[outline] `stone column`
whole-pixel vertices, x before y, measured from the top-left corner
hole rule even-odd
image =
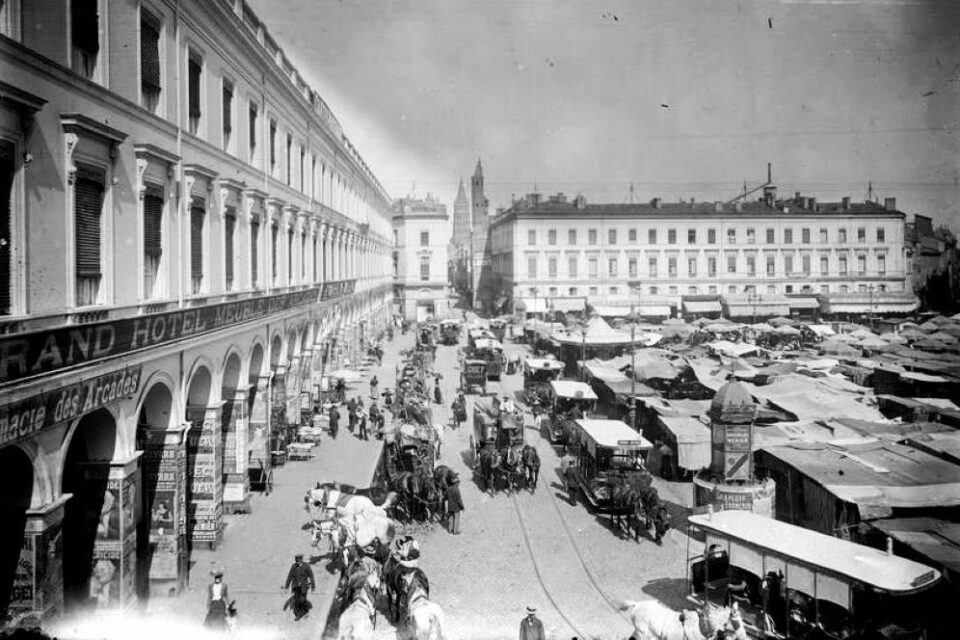
[[[212,550],[219,544],[222,534],[223,493],[222,448],[222,404],[207,406],[188,406],[186,414],[190,427],[187,438],[187,474],[189,479],[187,525],[190,544],[207,544]]]
[[[273,374],[268,374],[259,377],[254,385],[249,388],[248,399],[249,416],[248,421],[248,445],[251,464],[256,468],[262,463],[265,469],[269,469],[271,461],[270,452],[270,436],[268,407],[270,403],[270,381]]]
[[[238,388],[234,390],[225,390],[222,420],[224,438],[223,455],[223,508],[225,513],[247,512],[249,507],[248,458],[248,388]]]
[[[188,424],[171,429],[149,428],[141,462],[143,479],[147,486],[141,493],[146,500],[139,517],[148,519],[148,546],[139,558],[138,582],[150,597],[176,595],[187,587],[189,567],[189,547],[187,537],[186,501],[187,489],[187,456],[186,437]]]
[[[301,370],[300,366],[301,358],[299,355],[293,357],[287,365],[287,373],[285,382],[287,391],[285,400],[285,404],[287,411],[287,420],[289,424],[295,425],[299,424],[300,418],[300,402]]]
[[[57,619],[63,612],[64,601],[63,554],[63,530],[64,507],[72,495],[66,494],[56,500],[36,509],[26,511],[26,523],[22,545],[12,588],[8,609],[9,615],[33,614],[43,622]]]
[[[314,390],[312,373],[316,367],[314,360],[315,354],[320,353],[315,345],[306,349],[301,353],[300,374],[300,382],[299,391],[301,395],[305,393],[309,394],[309,400],[306,408],[311,409],[318,396]]]

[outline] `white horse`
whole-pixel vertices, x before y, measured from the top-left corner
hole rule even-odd
[[[626,601],[620,605],[620,609],[626,612],[634,628],[635,636],[640,640],[710,640],[717,629],[722,628],[730,613],[729,609],[710,606],[707,611],[705,620],[701,620],[701,614],[692,610],[677,612],[655,600],[648,599],[639,601]]]
[[[343,527],[346,534],[346,544],[364,548],[370,547],[377,539],[384,545],[389,545],[396,536],[400,528],[400,524],[385,515],[374,512],[363,512],[355,515],[342,508],[338,508],[336,519]]]
[[[444,612],[438,604],[428,599],[425,590],[420,586],[416,586],[410,596],[407,607],[408,613],[408,620],[416,640],[443,640]]]
[[[333,488],[327,487],[325,488],[314,488],[307,491],[304,499],[305,507],[308,511],[312,505],[318,512],[321,519],[325,515],[340,509],[352,516],[364,513],[380,516],[387,517],[387,511],[397,499],[397,495],[393,492],[388,493],[384,503],[379,506],[374,504],[370,498],[365,496],[352,494]]]
[[[338,640],[372,640],[374,636],[374,624],[376,616],[376,609],[372,600],[372,592],[379,588],[379,577],[375,574],[371,574],[366,581],[367,588],[360,589],[357,595],[347,608],[340,615],[338,625]]]

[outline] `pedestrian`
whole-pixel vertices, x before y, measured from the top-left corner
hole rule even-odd
[[[545,640],[545,635],[543,625],[536,615],[537,609],[532,606],[527,606],[526,610],[527,616],[520,622],[519,640]]]
[[[568,493],[568,502],[575,505],[576,499],[576,493],[577,485],[575,477],[575,472],[576,462],[574,457],[568,453],[561,458],[561,476],[564,490]]]
[[[379,382],[377,377],[375,374],[370,381],[370,397],[376,399],[378,392],[378,386]]]
[[[226,625],[227,609],[227,603],[229,596],[227,585],[223,581],[223,572],[218,569],[214,574],[212,583],[208,585],[207,594],[207,613],[204,622],[204,626],[216,629],[224,629]]]
[[[447,488],[445,493],[448,521],[448,530],[452,535],[460,535],[460,513],[465,510],[459,488],[459,478],[454,477]]]
[[[297,622],[309,613],[312,604],[307,600],[307,590],[315,590],[314,576],[311,567],[304,563],[302,554],[296,554],[294,563],[290,569],[283,589],[291,588],[293,600],[293,611]]]
[[[666,441],[663,441],[659,447],[659,451],[661,455],[661,477],[666,480],[673,480],[673,450]]]
[[[434,395],[434,399],[436,404],[441,405],[442,403],[442,395],[439,382],[439,378],[435,381]]]
[[[381,423],[383,418],[376,401],[372,401],[369,412],[370,426],[374,431],[378,439],[382,436],[382,425]]]
[[[348,430],[353,433],[358,421],[358,411],[357,407],[355,403],[353,403],[352,406],[348,406]]]
[[[336,439],[339,423],[340,415],[335,405],[332,405],[330,409],[329,416],[330,433],[332,438]]]
[[[345,399],[346,386],[345,382],[342,378],[338,378],[335,387],[336,392],[338,401],[342,403]]]
[[[368,440],[367,425],[367,416],[363,412],[358,409],[358,434],[357,432],[358,439]]]
[[[392,411],[393,398],[391,389],[387,388],[382,394],[384,399],[384,406]]]
[[[458,429],[463,419],[460,417],[465,414],[464,399],[462,391],[454,400],[451,406],[453,428]]]

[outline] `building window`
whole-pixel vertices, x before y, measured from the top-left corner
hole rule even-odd
[[[578,259],[575,257],[569,257],[568,260],[568,271],[569,277],[574,278],[578,277]]]
[[[628,261],[628,269],[629,277],[635,278],[637,275],[637,258],[630,258]]]
[[[569,296],[574,296],[578,295],[578,291],[577,287],[570,287],[568,291]]]
[[[608,245],[615,245],[617,242],[617,233],[616,229],[608,229]]]
[[[549,287],[548,291],[548,295],[552,297],[556,297],[558,295],[558,291],[557,287]]]
[[[711,245],[716,244],[716,229],[707,229],[707,243]]]
[[[159,277],[162,251],[162,222],[164,202],[163,189],[159,187],[148,187],[143,197],[143,222],[144,226],[143,245],[144,266],[143,283],[143,299],[150,299],[160,297]]]
[[[225,291],[232,291],[234,287],[234,250],[236,222],[236,211],[232,207],[227,209],[224,219],[224,259]]]
[[[727,289],[727,293],[732,295],[737,293],[737,289],[736,285],[729,285]]]
[[[276,143],[277,135],[277,122],[271,118],[269,126],[269,168],[271,176],[276,177],[277,165]]]
[[[141,8],[140,37],[141,106],[152,113],[157,113],[161,91],[160,36],[160,21]]]
[[[21,41],[21,35],[20,0],[4,0],[0,2],[0,34],[16,41]]]
[[[557,233],[555,229],[549,229],[548,232],[548,244],[551,246],[556,246],[557,242]]]
[[[820,256],[820,275],[824,276],[828,275],[829,271],[829,260],[828,256]]]
[[[102,170],[79,165],[74,186],[75,261],[76,291],[76,306],[86,306],[96,304],[99,299],[102,272],[102,213],[105,190],[105,174]]]
[[[750,255],[746,258],[747,262],[747,271],[749,276],[756,276],[756,260],[754,256]]]
[[[191,51],[188,56],[188,124],[189,132],[194,135],[200,135],[201,128],[202,104],[201,82],[202,80],[202,61],[198,55]]]
[[[820,244],[829,244],[828,235],[828,230],[825,228],[821,228],[819,231]]]
[[[766,228],[766,244],[775,244],[775,229],[771,228]]]
[[[676,285],[672,285],[668,287],[668,291],[669,295],[678,295],[679,290],[677,286]]]
[[[293,141],[292,134],[288,133],[286,137],[285,169],[285,184],[292,187],[292,155]]]
[[[811,272],[811,259],[809,255],[801,255],[802,273],[805,275],[809,275]]]
[[[99,0],[71,0],[70,4],[71,10],[70,14],[73,69],[77,73],[88,79],[94,80],[97,70],[99,47]]]
[[[838,229],[838,243],[843,244],[847,243],[847,229]]]
[[[840,288],[840,292],[843,293],[849,293],[849,285],[841,285]]]
[[[536,231],[532,229],[528,231],[528,245],[531,246],[535,246],[536,244]]]
[[[746,228],[746,240],[747,244],[755,244],[756,239],[755,228]]]
[[[588,245],[597,245],[597,229],[589,229],[588,232]]]
[[[677,234],[676,229],[668,229],[668,244],[673,245],[677,243]]]
[[[609,288],[609,291],[610,295],[614,295],[614,296],[618,295],[619,289],[618,291],[618,287],[614,286],[613,286]]]
[[[0,315],[9,315],[13,313],[13,280],[12,249],[15,242],[13,235],[13,212],[15,208],[14,192],[13,188],[16,170],[15,163],[15,147],[11,142],[0,139]]]
[[[648,244],[653,245],[657,244],[657,229],[649,229],[648,232]]]
[[[688,229],[688,244],[692,245],[696,244],[697,240],[697,233],[695,229]]]
[[[736,228],[729,228],[727,231],[727,244],[736,244]]]
[[[885,228],[879,227],[876,231],[876,238],[878,243],[885,243]]]
[[[677,263],[677,257],[668,257],[668,276],[672,278],[676,278],[678,274]]]
[[[232,124],[233,120],[233,99],[234,87],[227,79],[223,79],[222,88],[222,117],[223,139],[223,149],[228,152],[232,152],[232,132],[233,128]]]
[[[589,287],[589,295],[592,296],[597,296],[598,294],[598,287],[594,286],[590,286],[592,287]]]
[[[829,285],[823,284],[825,285],[820,285],[820,293],[829,293],[830,289]]]
[[[598,259],[594,257],[588,258],[588,277],[593,278],[598,278]]]
[[[868,290],[868,288],[866,284],[858,284],[858,292],[862,293],[866,293]]]
[[[608,261],[608,272],[610,277],[618,277],[618,260],[615,258],[610,258]]]
[[[792,229],[788,228],[784,229],[783,236],[783,244],[793,244],[793,236]]]
[[[528,256],[528,278],[533,279],[537,278],[537,256]]]
[[[866,242],[866,229],[862,227],[857,229],[857,242],[862,243]]]
[[[429,247],[429,231],[420,231],[420,247]]]
[[[658,287],[656,286],[650,286],[649,291],[650,295],[654,296],[658,295]]]
[[[736,273],[737,262],[735,254],[731,254],[727,256],[727,273]]]
[[[549,257],[548,260],[548,277],[553,278],[557,277],[557,257]]]
[[[866,273],[866,255],[858,255],[857,258],[857,270],[859,276],[864,276]]]
[[[250,265],[251,287],[255,289],[258,287],[258,257],[259,259],[258,250],[260,223],[258,218],[253,218],[250,223]]]
[[[299,164],[299,186],[301,193],[308,194],[307,188],[308,184],[305,178],[306,176],[306,149],[304,145],[300,145]]]
[[[793,272],[793,256],[788,254],[789,255],[784,255],[784,270],[786,275],[791,275]]]
[[[847,258],[844,256],[840,256],[838,259],[838,268],[840,276],[847,276],[848,271],[847,266]]]
[[[650,257],[648,263],[648,268],[649,276],[654,278],[658,276],[658,262],[656,257]]]
[[[258,114],[258,109],[255,103],[250,101],[248,111],[248,159],[251,164],[256,166],[258,164],[256,152],[257,148]]]
[[[688,258],[688,277],[697,277],[697,258]]]
[[[274,287],[278,284],[279,278],[278,260],[279,244],[279,226],[275,221],[271,227],[271,281]]]
[[[568,245],[577,245],[577,233],[576,229],[568,229]]]
[[[714,257],[708,257],[708,277],[715,277],[717,274],[717,259]]]
[[[810,244],[811,240],[810,228],[801,228],[801,244]]]
[[[293,267],[294,257],[294,232],[293,228],[287,228],[287,241],[286,245],[287,257],[287,269],[286,273],[287,277],[286,284],[289,285],[293,283],[294,277],[294,271]]]
[[[768,277],[772,277],[775,276],[775,256],[766,256],[766,272]]]
[[[691,295],[697,295],[698,293],[698,287],[694,286],[689,286],[688,289],[688,294]]]
[[[628,241],[633,244],[637,243],[637,231],[634,227],[634,229],[629,229],[628,232]]]
[[[877,272],[879,276],[884,276],[886,271],[886,262],[884,254],[878,254],[876,258],[877,264]]]
[[[312,282],[320,282],[319,271],[319,261],[318,236],[316,232],[312,236]]]
[[[712,295],[717,293],[718,289],[716,285],[709,285],[708,288],[708,293]]]
[[[430,280],[430,261],[429,257],[421,256],[419,264],[420,280],[425,282]]]
[[[205,223],[206,209],[205,203],[201,201],[191,203],[190,216],[190,254],[191,276],[191,292],[195,295],[201,293],[203,289],[204,263],[203,248],[203,236]]]
[[[311,157],[311,166],[310,179],[309,194],[312,199],[317,199],[317,191],[316,187],[317,183],[316,179],[317,177],[317,157],[315,153]]]

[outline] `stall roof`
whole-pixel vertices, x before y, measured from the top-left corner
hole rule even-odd
[[[753,396],[766,401],[796,416],[800,420],[823,420],[841,416],[877,422],[883,421],[884,417],[876,408],[864,404],[851,394],[832,387],[829,383],[824,384],[818,379],[796,374],[790,374],[779,378],[775,383],[763,386],[745,383]]]
[[[686,300],[682,302],[683,310],[688,313],[718,313],[722,312],[721,303],[717,300],[708,301],[696,300]]]
[[[877,587],[891,593],[910,593],[921,587],[933,584],[940,576],[939,572],[919,563],[903,558],[888,555],[883,551],[742,510],[724,510],[712,514],[689,516],[689,523],[706,532],[711,532],[758,545],[775,553],[827,571],[840,574],[864,584]],[[932,572],[932,579],[923,579]]]
[[[921,450],[890,442],[875,442],[841,445],[833,443],[803,442],[763,448],[765,453],[782,461],[819,484],[840,500],[853,503],[860,507],[903,508],[917,508],[960,505],[960,467]]]
[[[603,383],[615,394],[625,396],[628,398],[633,397],[641,398],[642,397],[654,397],[659,396],[658,392],[650,387],[640,382],[634,382],[627,378],[623,377],[622,379],[614,379],[600,378]]]
[[[554,392],[558,397],[594,400],[598,399],[595,393],[591,387],[585,383],[576,381],[564,380],[555,380],[550,383],[553,388]]]
[[[552,298],[551,304],[554,311],[568,312],[575,311],[584,311],[584,300],[580,298]]]
[[[814,297],[789,297],[787,300],[788,306],[792,309],[820,309],[820,303],[818,299]]]
[[[652,449],[653,445],[622,421],[601,419],[580,419],[576,421],[586,434],[600,446],[611,448]]]
[[[711,438],[711,433],[709,428],[697,419],[689,416],[666,416],[660,415],[659,419],[664,425],[669,430],[673,433],[678,443],[692,443],[709,442]]]
[[[940,432],[929,432],[912,435],[905,440],[905,444],[937,456],[960,466],[960,433],[945,426],[948,431]]]
[[[564,364],[554,358],[536,358],[526,357],[525,362],[531,369],[552,370],[560,370],[564,368]]]
[[[672,308],[668,305],[660,305],[642,304],[638,306],[637,311],[639,315],[649,317],[663,317],[668,318],[672,316]]]
[[[592,346],[603,346],[629,344],[631,340],[630,335],[613,329],[601,317],[594,317],[587,326],[585,337],[582,332],[570,333],[557,332],[551,337],[562,344],[570,344]]]
[[[593,305],[594,310],[597,315],[604,317],[625,317],[630,314],[630,308],[628,307],[602,305]]]
[[[719,340],[708,343],[709,347],[718,353],[735,357],[743,357],[749,355],[757,355],[762,349],[753,344],[745,343],[741,342],[737,343],[725,340]]]
[[[522,302],[525,313],[545,313],[547,310],[547,302],[545,298],[523,298],[517,300],[518,303]]]
[[[909,547],[934,563],[946,568],[960,576],[960,523],[949,522],[934,518],[920,518],[893,518],[874,521],[871,525],[886,535]]]

